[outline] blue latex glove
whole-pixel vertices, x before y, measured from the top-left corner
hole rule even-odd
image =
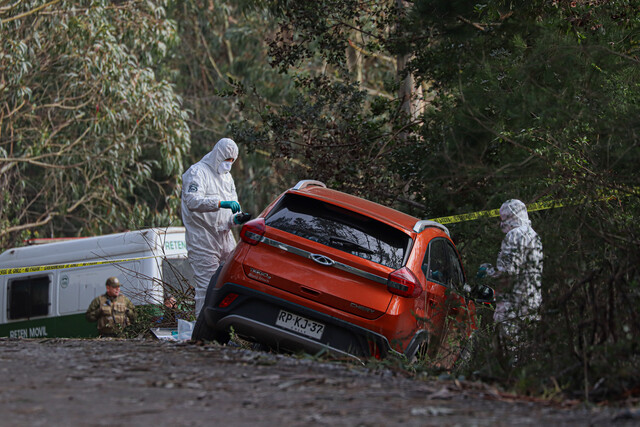
[[[220,207],[223,208],[227,209],[231,209],[232,213],[236,213],[241,211],[241,207],[239,203],[236,201],[221,201],[220,203]]]
[[[487,275],[487,267],[485,266],[480,266],[477,272],[476,277],[477,279],[481,279],[486,277]]]

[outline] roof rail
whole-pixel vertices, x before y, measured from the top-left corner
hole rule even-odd
[[[326,185],[322,182],[315,180],[301,180],[291,189],[296,190],[300,190],[306,188],[304,187],[313,186],[319,186],[325,188],[326,188]]]
[[[444,225],[432,220],[421,220],[417,221],[412,230],[418,233],[422,232],[425,229],[429,227],[434,227],[438,228],[442,230],[449,236],[450,236],[449,230]]]

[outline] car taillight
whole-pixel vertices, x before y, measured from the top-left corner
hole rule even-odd
[[[257,245],[266,231],[266,227],[265,223],[264,218],[256,218],[256,219],[246,222],[243,226],[240,233],[241,240],[249,244],[253,245]]]
[[[421,295],[423,289],[414,273],[406,267],[404,267],[391,273],[388,278],[387,283],[387,289],[392,293],[404,297],[411,298],[415,298]]]
[[[225,308],[229,306],[238,296],[238,294],[232,293],[228,293],[218,305],[219,308]]]

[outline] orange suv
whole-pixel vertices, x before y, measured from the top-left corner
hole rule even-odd
[[[421,220],[384,206],[328,188],[321,182],[306,179],[282,194],[255,219],[244,224],[240,233],[241,239],[231,256],[212,278],[203,308],[195,325],[192,338],[196,340],[214,340],[225,344],[229,339],[231,330],[240,337],[278,350],[303,351],[313,354],[324,351],[363,358],[402,354],[410,359],[427,351],[432,357],[448,348],[452,337],[467,337],[475,327],[475,304],[465,293],[465,276],[460,258],[445,226],[429,220]]]

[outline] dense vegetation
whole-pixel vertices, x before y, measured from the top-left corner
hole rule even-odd
[[[234,174],[244,208],[258,213],[275,194],[302,178],[321,179],[332,187],[364,196],[426,219],[499,207],[509,197],[529,203],[563,199],[565,206],[532,214],[533,226],[542,238],[545,251],[544,308],[541,322],[530,331],[531,357],[515,365],[499,363],[494,345],[483,343],[468,369],[483,378],[495,378],[535,393],[561,391],[589,399],[637,397],[640,389],[640,270],[639,183],[640,139],[640,5],[639,1],[589,0],[490,0],[480,3],[452,0],[247,0],[123,1],[53,1],[0,2],[0,246],[7,248],[30,236],[84,235],[179,222],[180,174],[223,136],[232,136],[244,151]],[[502,236],[494,220],[483,219],[451,225],[471,281],[480,262],[494,262]]]

